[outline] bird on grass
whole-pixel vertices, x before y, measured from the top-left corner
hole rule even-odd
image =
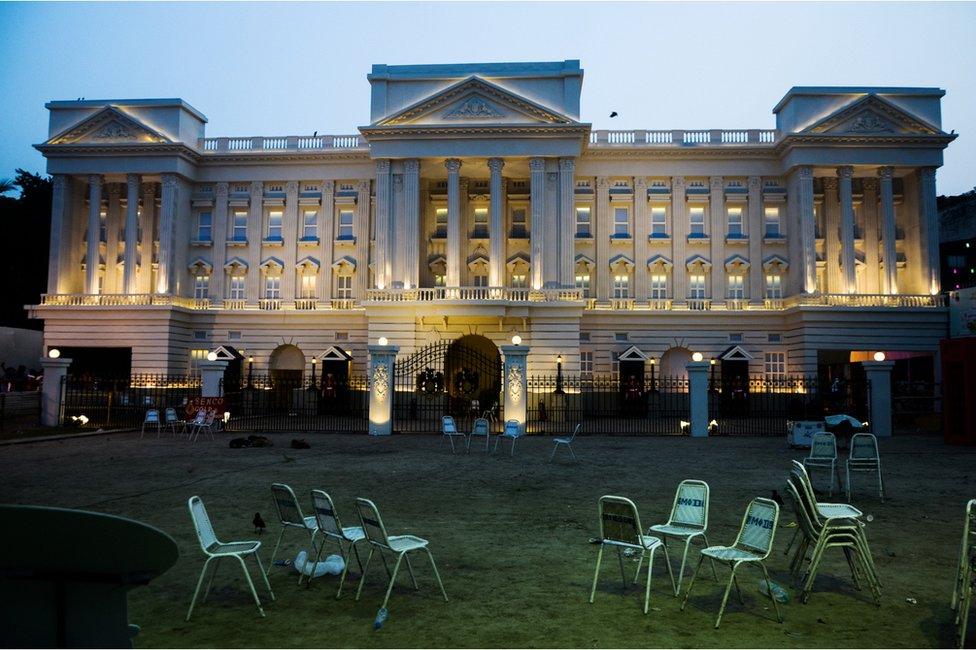
[[[252,522],[254,526],[255,532],[260,534],[265,532],[266,528],[266,524],[259,512],[256,512],[253,518]]]

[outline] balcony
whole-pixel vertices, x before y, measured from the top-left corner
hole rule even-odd
[[[368,151],[368,144],[361,135],[294,136],[268,136],[203,138],[198,141],[198,147],[205,155],[238,154],[257,152],[265,153],[286,152],[319,152],[361,150]]]
[[[490,302],[517,302],[521,303],[582,301],[583,289],[547,289],[537,290],[525,288],[497,287],[436,287],[432,288],[398,289],[368,289],[367,294],[367,301],[377,303],[459,301]]]
[[[946,297],[942,295],[930,295],[900,294],[896,295],[876,294],[820,294],[795,296],[786,301],[788,306],[797,305],[808,306],[847,307],[923,308],[946,307]]]
[[[671,148],[713,146],[767,146],[771,148],[776,142],[778,135],[776,130],[751,129],[729,130],[722,129],[694,130],[593,130],[590,135],[590,148],[614,147],[627,148],[635,147],[660,148]]]
[[[295,301],[295,310],[315,310],[318,305],[318,299],[313,297],[304,297],[302,298],[297,298]]]
[[[275,298],[263,298],[258,300],[258,306],[260,310],[279,311],[281,308],[282,303],[281,299]]]

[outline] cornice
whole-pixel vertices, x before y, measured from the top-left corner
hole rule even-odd
[[[578,136],[588,138],[591,128],[591,124],[578,123],[574,124],[537,124],[515,125],[431,125],[418,126],[361,127],[360,131],[365,138],[388,139],[426,138],[449,136],[467,138],[488,136],[505,138],[552,135],[561,136]]]
[[[900,134],[881,135],[873,134],[862,135],[852,134],[793,134],[785,137],[775,146],[776,152],[781,152],[793,146],[821,145],[838,146],[874,146],[923,148],[935,146],[945,149],[958,135]]]

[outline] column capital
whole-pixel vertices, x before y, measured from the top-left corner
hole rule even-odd
[[[609,188],[609,178],[605,176],[601,176],[596,178],[596,187],[599,189],[605,189]]]
[[[263,189],[264,185],[262,181],[252,181],[250,184],[250,194],[263,194]]]
[[[133,173],[129,173],[126,177],[127,188],[129,192],[133,192],[138,191],[139,187],[141,183],[141,175]]]
[[[68,181],[68,175],[64,174],[52,174],[52,187],[54,191],[63,191],[67,187]]]
[[[853,175],[853,166],[846,165],[836,167],[837,178],[844,180],[848,180],[852,179]]]
[[[878,168],[877,173],[878,178],[889,181],[893,178],[893,166],[883,166]]]
[[[724,180],[722,176],[711,176],[710,179],[710,189],[715,190],[723,189]]]
[[[88,183],[92,186],[96,186],[100,188],[103,184],[103,179],[102,175],[98,174],[90,174],[88,177]]]
[[[648,185],[647,178],[643,176],[634,177],[634,182],[635,190],[639,191],[646,190]],[[646,196],[642,197],[634,197],[637,198],[642,198],[646,200]]]
[[[296,181],[290,181],[285,184],[285,188],[286,194],[297,194],[299,190],[299,183]]]
[[[215,194],[217,198],[223,201],[227,199],[229,191],[229,184],[226,182],[219,182],[215,184]]]
[[[449,158],[444,161],[445,166],[449,173],[455,174],[458,173],[462,165],[461,160],[456,158]]]
[[[534,157],[530,158],[529,165],[531,172],[541,172],[545,171],[545,159],[540,157]]]
[[[494,157],[488,159],[487,165],[491,172],[498,173],[502,171],[505,165],[504,159],[499,157]]]
[[[798,174],[801,179],[813,179],[813,167],[808,165],[803,165],[798,167]]]
[[[141,191],[148,196],[155,196],[156,192],[156,184],[153,182],[144,182],[141,187]]]
[[[762,180],[761,176],[749,176],[747,181],[748,189],[757,189],[761,188]]]
[[[367,179],[364,179],[359,181],[357,188],[358,192],[363,193],[363,192],[368,193],[371,188],[371,181]],[[334,183],[329,186],[334,188]]]
[[[575,158],[564,157],[559,159],[559,171],[575,171]]]
[[[388,173],[390,169],[391,165],[391,161],[388,159],[377,159],[375,162],[376,173]]]
[[[683,176],[675,176],[671,178],[672,184],[672,189],[679,189],[683,188],[685,184],[685,180]]]
[[[117,200],[121,196],[122,190],[121,184],[117,183],[107,183],[107,192],[110,198]]]
[[[420,169],[420,163],[419,159],[413,158],[404,160],[403,167],[405,173],[419,173]]]
[[[178,175],[174,173],[163,173],[161,176],[161,181],[163,188],[176,188],[178,181]]]
[[[920,167],[919,170],[919,174],[922,179],[928,181],[934,181],[936,174],[937,167]]]
[[[823,178],[823,186],[825,190],[831,190],[836,191],[838,187],[838,179],[835,177],[828,176]]]
[[[879,182],[878,178],[870,177],[865,177],[862,182],[863,182],[863,189],[866,191],[873,191],[877,190]]]

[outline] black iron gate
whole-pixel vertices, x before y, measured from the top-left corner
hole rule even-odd
[[[469,429],[474,418],[486,415],[498,426],[501,419],[499,401],[502,373],[500,357],[472,348],[459,339],[453,342],[443,341],[431,344],[403,359],[396,359],[394,370],[393,428],[395,432],[440,432],[442,415],[453,415],[461,429]]]
[[[366,433],[368,426],[368,391],[365,377],[353,376],[335,381],[331,377],[319,378],[248,374],[239,386],[223,385],[226,411],[230,414],[226,429],[232,432],[268,432],[277,431],[333,433]]]

